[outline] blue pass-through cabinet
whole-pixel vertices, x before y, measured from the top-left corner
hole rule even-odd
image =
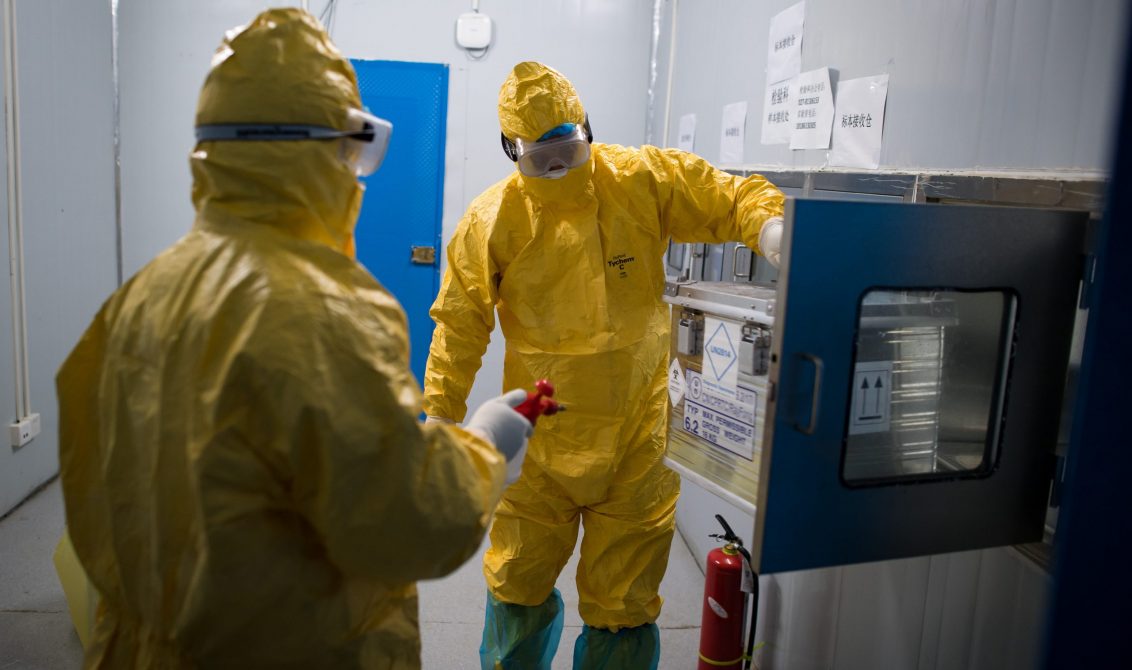
[[[670,282],[666,298],[673,306],[669,394],[672,405],[667,462],[680,473],[752,514],[753,561],[760,572],[777,572],[1024,543],[1041,539],[1053,470],[1060,411],[1083,267],[1087,214],[1070,211],[789,199],[781,269],[777,283]]]

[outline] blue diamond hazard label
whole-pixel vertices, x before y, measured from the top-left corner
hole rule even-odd
[[[728,330],[723,322],[718,322],[718,326],[707,339],[704,348],[704,356],[708,361],[715,382],[724,380],[731,368],[737,363],[737,353],[735,345]]]

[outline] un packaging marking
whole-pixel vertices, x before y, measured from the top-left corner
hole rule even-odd
[[[704,382],[724,395],[729,395],[734,398],[738,384],[738,353],[737,348],[742,336],[742,325],[736,322],[708,317],[705,317],[704,323],[703,368]]]
[[[673,358],[670,365],[668,375],[668,392],[670,397],[670,401],[673,407],[679,404],[684,397],[686,388],[685,378],[683,369],[678,358]]]
[[[684,401],[684,430],[721,448],[750,460],[754,459],[754,443],[757,394],[755,390],[740,386],[736,387],[735,396],[731,398],[713,385],[705,384],[702,373],[689,369],[686,373],[687,389]]]
[[[873,362],[859,362],[855,365],[852,392],[851,418],[849,429],[849,435],[883,432],[889,431],[891,422],[891,393],[893,361],[875,361]]]

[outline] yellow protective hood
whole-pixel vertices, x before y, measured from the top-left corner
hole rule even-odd
[[[585,123],[585,112],[574,86],[564,75],[549,67],[538,62],[526,61],[516,65],[506,79],[500,90],[498,108],[501,130],[510,139],[521,138],[527,141],[535,141],[547,131],[563,123]]]
[[[191,157],[194,205],[200,219],[226,224],[253,223],[272,226],[300,238],[321,243],[352,256],[353,232],[364,188],[339,157],[341,139],[316,141],[216,141],[199,143]],[[348,109],[361,107],[354,70],[311,15],[294,8],[264,11],[247,26],[230,31],[215,54],[198,103],[195,124],[254,123],[309,124],[345,130]]]
[[[583,124],[586,120],[586,114],[574,87],[564,75],[538,62],[527,61],[516,64],[500,89],[498,107],[501,129],[506,137],[535,141],[549,130],[565,123]],[[569,171],[567,175],[559,179],[550,179],[520,175],[526,191],[537,199],[546,202],[572,203],[577,207],[585,207],[592,199],[592,177],[594,164],[592,155],[588,162]]]

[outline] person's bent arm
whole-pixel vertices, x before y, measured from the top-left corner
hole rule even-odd
[[[698,156],[677,150],[646,147],[641,150],[649,169],[656,175],[659,186],[661,220],[667,227],[667,234],[678,242],[717,243],[728,241],[741,241],[764,256],[769,256],[768,252],[777,253],[777,249],[763,249],[759,242],[764,225],[783,215],[784,195],[760,174],[742,178],[717,169]]]
[[[431,417],[453,421],[463,421],[467,410],[466,401],[495,325],[494,307],[497,297],[497,272],[490,258],[485,227],[473,214],[468,214],[461,221],[447,249],[448,266],[437,298],[429,313],[436,323],[424,379],[424,412]]]
[[[345,573],[398,583],[444,576],[468,559],[479,546],[504,486],[504,456],[484,438],[454,426],[421,424],[418,420],[419,398],[409,369],[345,359],[330,365],[327,374],[334,376],[344,393],[323,403],[311,395],[304,400],[292,426],[292,495],[324,543],[329,559]],[[302,385],[304,380],[292,379],[286,385]]]

